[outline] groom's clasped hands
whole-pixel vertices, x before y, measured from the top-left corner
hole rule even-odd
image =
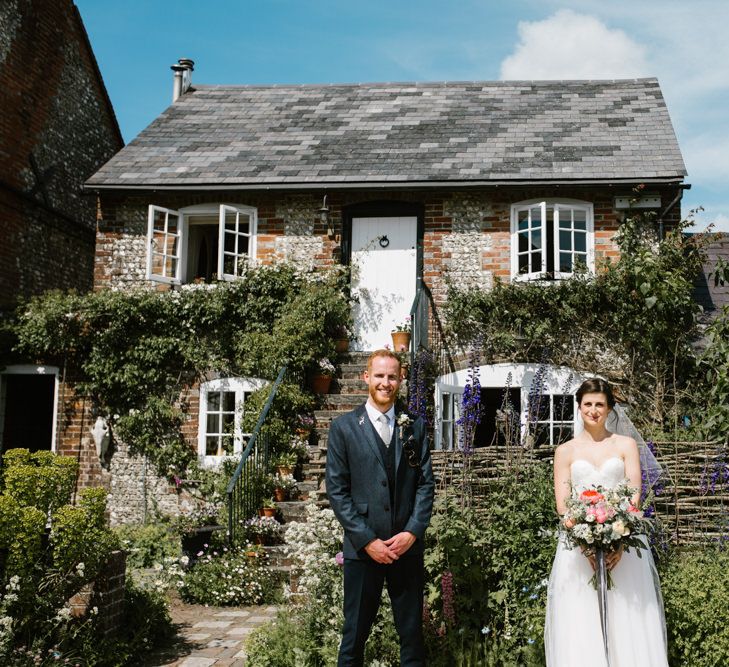
[[[415,536],[406,530],[393,536],[386,540],[375,539],[365,546],[366,553],[376,562],[383,564],[390,564],[397,560],[401,556],[410,548],[415,541]]]

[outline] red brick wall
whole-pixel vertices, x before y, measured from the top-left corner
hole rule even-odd
[[[18,296],[36,294],[48,288],[75,288],[83,291],[91,288],[95,229],[95,198],[82,192],[82,183],[120,148],[123,143],[81,21],[72,0],[23,0],[0,21],[0,42],[8,47],[0,51],[0,220],[4,240],[0,247],[0,307],[12,306]]]

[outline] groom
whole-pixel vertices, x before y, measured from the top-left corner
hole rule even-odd
[[[425,665],[422,625],[424,574],[423,559],[424,535],[429,522],[433,503],[434,483],[424,422],[403,412],[395,414],[394,406],[401,381],[400,359],[388,350],[377,350],[370,355],[364,375],[369,395],[366,403],[332,422],[328,438],[326,473],[326,489],[331,506],[344,530],[344,627],[338,662],[338,667],[363,665],[365,644],[379,606],[383,584],[387,583],[395,624],[400,640],[401,667]]]

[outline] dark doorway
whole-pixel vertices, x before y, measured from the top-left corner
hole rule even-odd
[[[481,405],[483,410],[480,423],[477,427],[474,438],[474,447],[482,447],[506,444],[506,436],[511,432],[511,439],[519,439],[519,420],[521,401],[521,388],[482,388],[480,393]]]
[[[2,378],[4,393],[4,413],[2,437],[2,451],[20,447],[35,451],[52,449],[55,375],[5,374]]]

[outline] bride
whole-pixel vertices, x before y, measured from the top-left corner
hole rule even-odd
[[[573,488],[580,489],[599,484],[605,487],[613,487],[626,478],[637,490],[632,503],[637,506],[641,485],[641,456],[635,439],[612,432],[606,426],[609,417],[614,417],[615,400],[609,384],[600,378],[584,381],[576,393],[580,415],[585,429],[571,440],[556,448],[554,460],[554,485],[557,510],[562,517],[566,511],[565,502]],[[613,587],[607,593],[610,667],[667,667],[665,622],[658,578],[650,549],[626,552],[618,551],[606,555],[606,563],[611,572]],[[587,557],[577,548],[570,549],[561,533],[549,581],[545,627],[545,650],[547,667],[603,667],[607,665],[604,651],[597,593],[590,582],[594,571],[594,557]]]

